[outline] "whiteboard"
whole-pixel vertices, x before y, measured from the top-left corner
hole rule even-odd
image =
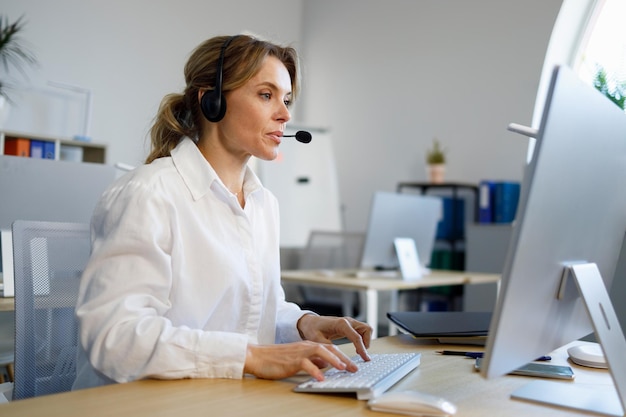
[[[307,144],[300,143],[293,138],[284,138],[280,146],[278,157],[273,161],[256,161],[256,171],[264,185],[277,197],[280,205],[281,221],[280,247],[305,247],[311,230],[341,231],[341,209],[339,199],[337,172],[330,131],[322,129],[290,126],[284,134],[293,134],[299,130],[306,130],[312,134],[312,141]]]

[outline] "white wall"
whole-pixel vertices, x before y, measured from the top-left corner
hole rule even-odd
[[[49,91],[47,80],[59,81],[93,89],[93,112],[91,134],[93,141],[109,143],[107,163],[122,162],[133,165],[142,164],[149,148],[148,131],[161,99],[166,94],[184,89],[183,67],[191,50],[204,40],[215,35],[236,33],[247,30],[279,42],[292,44],[299,49],[301,34],[301,2],[289,0],[239,0],[233,1],[199,0],[97,0],[93,1],[73,0],[2,0],[1,13],[13,20],[24,14],[27,23],[23,38],[31,44],[41,66],[29,79],[36,89]],[[69,124],[67,135],[73,136],[71,129],[80,130],[82,119]],[[47,121],[56,132],[59,120]],[[19,115],[20,109],[12,109]]]
[[[109,143],[108,162],[141,163],[147,151],[146,133],[163,95],[183,88],[182,68],[190,50],[207,37],[246,29],[283,43],[291,43],[302,53],[303,92],[294,117],[301,123],[331,130],[338,164],[339,186],[347,229],[364,230],[372,192],[379,190],[394,190],[398,181],[425,180],[424,152],[436,135],[449,150],[448,179],[475,183],[482,178],[521,179],[528,140],[505,130],[509,122],[530,124],[544,56],[561,0],[304,0],[232,0],[228,2],[189,0],[170,1],[76,0],[3,0],[2,13],[14,18],[25,13],[28,23],[24,37],[34,46],[42,66],[32,82],[61,81],[88,87],[95,92],[91,135],[95,141]]]
[[[521,179],[528,140],[505,130],[509,122],[530,124],[543,61],[553,25],[561,5],[561,0],[440,0],[317,0],[304,2],[304,28],[303,51],[306,74],[303,108],[307,124],[328,126],[332,129],[340,181],[339,185],[348,229],[365,229],[371,193],[376,190],[394,190],[399,181],[425,181],[424,152],[435,136],[449,149],[448,180],[474,182],[484,178],[505,179]]]

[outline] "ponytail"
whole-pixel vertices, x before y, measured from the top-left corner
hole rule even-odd
[[[171,150],[175,148],[180,141],[185,136],[195,138],[199,135],[192,118],[192,113],[186,104],[185,95],[174,93],[165,96],[160,105],[153,125],[150,131],[151,143],[151,151],[146,159],[145,163],[149,163],[159,158],[169,156]]]

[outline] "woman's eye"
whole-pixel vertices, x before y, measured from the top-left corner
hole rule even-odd
[[[271,98],[271,93],[261,93],[260,96],[265,99],[268,100],[272,99]]]
[[[290,99],[286,99],[285,98],[284,103],[286,107],[290,107],[292,103],[292,100]]]

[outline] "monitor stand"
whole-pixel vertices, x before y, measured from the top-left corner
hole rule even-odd
[[[602,348],[615,386],[605,386],[591,387],[587,385],[580,385],[539,380],[526,385],[512,393],[512,398],[520,399],[611,416],[624,416],[626,408],[626,360],[623,355],[626,350],[626,341],[600,273],[595,263],[580,263],[565,266],[563,277],[558,295],[559,299],[581,296],[591,320],[597,338]],[[571,285],[572,279],[575,283],[578,291]]]

